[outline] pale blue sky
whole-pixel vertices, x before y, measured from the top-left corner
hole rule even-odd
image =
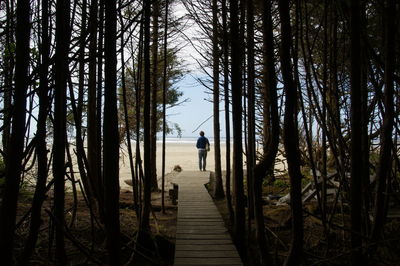
[[[206,93],[207,89],[197,81],[192,75],[189,74],[176,85],[184,94],[181,99],[189,98],[189,101],[184,103],[180,106],[174,107],[167,111],[168,119],[167,117],[169,123],[178,123],[182,130],[182,136],[187,137],[198,136],[198,131],[203,130],[208,137],[213,137],[213,118],[211,118],[200,127],[196,132],[192,133],[196,128],[213,114],[213,105],[211,101],[212,94]],[[224,137],[225,133],[224,112],[220,112],[220,116],[221,136]],[[223,110],[223,101],[220,104],[220,110]],[[168,136],[171,137],[176,136],[176,134]]]

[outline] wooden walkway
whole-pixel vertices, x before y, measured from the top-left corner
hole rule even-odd
[[[219,265],[242,266],[241,260],[229,234],[226,229],[222,218],[204,185],[209,182],[210,172],[192,171],[184,171],[177,176],[173,181],[179,185],[178,200],[177,231],[176,233],[175,266],[208,265]]]

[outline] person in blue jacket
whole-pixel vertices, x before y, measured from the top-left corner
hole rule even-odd
[[[196,146],[198,150],[199,162],[199,167],[200,171],[206,171],[206,163],[207,153],[210,149],[210,144],[208,139],[204,136],[204,132],[202,131],[199,132],[200,136],[197,141]]]

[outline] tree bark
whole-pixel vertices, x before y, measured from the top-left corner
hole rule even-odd
[[[255,199],[254,192],[254,168],[256,163],[255,122],[255,83],[254,40],[254,6],[253,0],[246,1],[247,19],[247,73],[248,117],[248,123],[247,127],[248,135],[247,166],[247,183],[248,195],[249,229],[251,224],[251,221],[254,217],[254,203]]]
[[[48,86],[49,58],[50,51],[49,28],[49,9],[48,0],[42,0],[41,6],[42,10],[42,21],[40,51],[41,58],[40,73],[40,82],[38,95],[39,97],[39,111],[37,125],[36,139],[37,169],[37,181],[35,189],[35,192],[32,204],[29,234],[25,244],[24,250],[18,265],[27,265],[35,247],[41,223],[41,210],[44,199],[45,201],[46,188],[46,184],[48,173],[48,168],[46,134],[46,121],[51,103],[48,96],[49,90]]]
[[[143,120],[144,134],[143,138],[144,142],[144,178],[143,203],[142,218],[140,222],[140,226],[139,230],[142,232],[146,232],[149,231],[149,221],[151,194],[151,164],[156,162],[151,162],[151,147],[150,143],[151,139],[150,128],[150,97],[151,91],[150,68],[150,27],[151,5],[150,1],[144,1],[144,45],[143,49],[144,69],[144,99]]]
[[[153,8],[152,15],[153,25],[152,38],[151,51],[152,65],[151,88],[151,115],[150,119],[151,123],[150,131],[151,137],[150,141],[151,153],[150,155],[152,163],[151,164],[151,185],[153,191],[158,191],[157,172],[156,162],[157,156],[156,157],[157,145],[157,125],[158,119],[157,112],[157,106],[158,80],[159,76],[158,69],[158,50],[159,28],[159,0],[152,1]]]
[[[163,134],[162,145],[162,197],[162,210],[164,214],[165,212],[165,156],[166,146],[165,148],[166,142],[166,104],[167,82],[167,50],[168,44],[167,46],[168,36],[168,20],[169,4],[169,0],[166,0],[165,7],[165,19],[164,38],[163,53],[164,57],[163,78],[163,88],[162,107],[163,123],[162,130]]]
[[[396,40],[394,39],[392,34],[396,31],[396,26],[395,15],[396,5],[394,0],[387,0],[386,2],[384,15],[385,17],[385,64],[384,81],[385,85],[384,98],[384,103],[385,111],[383,121],[383,129],[381,135],[381,148],[379,158],[379,163],[377,171],[377,182],[375,204],[374,222],[371,236],[373,242],[379,241],[383,234],[386,216],[385,211],[385,199],[386,185],[390,186],[390,184],[386,184],[391,174],[392,164],[392,146],[393,144],[392,135],[394,120],[394,105],[393,101],[394,97],[394,82],[395,60],[395,46]]]
[[[219,50],[218,45],[219,41],[218,34],[218,4],[217,0],[212,0],[212,17],[213,33],[212,38],[213,48],[212,52],[213,62],[213,118],[214,140],[214,147],[215,169],[215,183],[213,189],[213,196],[216,198],[223,198],[224,196],[221,169],[221,161],[220,140],[219,103],[220,99],[219,84]]]
[[[229,213],[230,220],[233,221],[234,213],[232,204],[231,189],[231,156],[230,123],[230,111],[229,88],[229,43],[227,19],[227,7],[226,0],[222,0],[222,10],[223,32],[223,64],[224,86],[224,92],[225,120],[226,142],[226,180],[225,184],[226,188],[226,196],[227,206]]]
[[[13,149],[9,149],[7,155],[5,185],[3,199],[0,212],[0,254],[2,261],[5,265],[13,265],[14,236],[19,187],[21,178],[24,144],[25,128],[26,106],[26,98],[28,87],[29,44],[30,28],[30,4],[28,0],[18,0],[17,5],[16,46],[15,83],[14,102],[10,139],[8,144]]]
[[[108,252],[108,265],[120,265],[120,232],[119,209],[119,139],[118,126],[117,103],[116,91],[117,81],[116,71],[117,63],[116,42],[117,18],[116,3],[111,1],[105,1],[105,8],[105,84],[104,107],[103,141],[104,149],[103,157],[104,181],[105,211],[106,245]]]
[[[58,0],[56,6],[56,41],[55,84],[54,128],[54,141],[53,148],[54,152],[53,167],[53,175],[55,180],[54,187],[54,210],[56,222],[56,260],[58,264],[62,265],[66,264],[66,257],[64,243],[64,222],[65,184],[64,179],[65,175],[66,121],[66,90],[68,75],[68,55],[70,35],[70,0]]]
[[[284,145],[286,153],[291,187],[290,192],[292,219],[292,237],[291,246],[288,257],[286,258],[285,265],[298,265],[302,258],[303,248],[303,223],[302,210],[301,181],[302,177],[300,169],[299,135],[297,127],[297,92],[292,73],[292,66],[290,52],[292,39],[290,20],[290,11],[288,1],[280,0],[278,5],[281,22],[281,47],[280,54],[282,74],[285,94],[286,94],[284,122]]]
[[[8,146],[10,139],[11,130],[12,102],[12,85],[14,69],[15,60],[12,51],[12,45],[14,42],[14,6],[14,1],[5,1],[6,9],[6,27],[5,32],[6,38],[5,42],[4,69],[4,103],[3,107],[4,111],[2,139],[3,148],[3,152],[8,155]],[[4,163],[7,163],[5,159]]]
[[[360,67],[361,63],[360,52],[360,0],[351,0],[351,16],[350,20],[351,32],[351,112],[351,179],[351,246],[352,250],[351,257],[351,261],[352,265],[359,265],[363,258],[361,249],[362,241],[361,236],[362,230],[361,226],[362,218],[361,214],[362,200],[362,181],[361,177],[362,169],[362,161],[360,157],[362,144],[362,140],[360,137],[362,133],[361,96],[361,74]]]
[[[259,252],[261,265],[266,265],[270,264],[272,260],[269,254],[269,249],[265,231],[265,227],[262,200],[262,185],[266,174],[273,170],[275,158],[278,150],[279,140],[279,123],[277,97],[276,86],[276,80],[275,63],[272,18],[271,1],[263,1],[262,9],[263,53],[263,99],[263,108],[268,110],[268,117],[264,117],[264,134],[268,133],[268,137],[264,143],[264,154],[262,159],[256,166],[254,172],[254,203],[256,231],[256,237],[259,248]]]
[[[234,240],[240,252],[244,255],[245,239],[244,240],[245,230],[245,212],[244,197],[243,174],[243,170],[242,123],[242,52],[241,42],[239,39],[239,13],[238,0],[233,0],[230,2],[231,12],[231,53],[232,97],[232,108],[233,130],[233,168],[234,190],[236,202],[235,206],[234,229]]]
[[[96,94],[97,88],[96,84],[97,50],[98,8],[98,0],[92,0],[90,7],[89,28],[89,65],[88,88],[87,120],[87,150],[88,172],[89,179],[92,185],[94,195],[97,200],[99,213],[103,213],[103,196],[101,182],[97,164],[98,153],[100,153],[97,143],[99,138],[98,133],[99,133],[96,129],[97,121]]]

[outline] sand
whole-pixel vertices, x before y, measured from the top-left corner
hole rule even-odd
[[[179,142],[168,143],[167,141],[166,147],[165,174],[172,172],[175,165],[179,165],[183,171],[191,170],[198,170],[198,155],[195,143]],[[123,190],[130,187],[123,181],[131,178],[128,155],[127,154],[126,147],[122,146],[121,149],[122,150],[120,158],[120,185]],[[157,160],[156,164],[157,170],[157,175],[159,180],[159,184],[161,184],[162,166],[162,144],[160,141],[157,145]],[[214,147],[212,142],[211,145],[211,149],[207,156],[207,170],[214,171],[215,164],[214,161]],[[221,167],[223,171],[226,167],[226,161],[225,157],[226,149],[226,144],[221,144]],[[167,178],[166,182],[169,187],[172,178]]]
[[[183,171],[188,171],[199,170],[198,163],[198,153],[194,142],[187,142],[184,141],[180,142],[166,142],[166,159],[165,163],[166,185],[167,188],[171,187],[171,184],[173,176],[171,173],[175,165],[179,165]],[[121,146],[120,165],[120,185],[121,189],[127,189],[131,188],[123,181],[131,179],[128,155],[126,147]],[[157,160],[156,164],[157,170],[157,174],[159,186],[161,186],[162,166],[162,144],[160,141],[157,145]],[[214,144],[211,142],[210,152],[208,152],[206,169],[213,172],[215,168],[214,155]],[[226,170],[226,144],[222,141],[220,146],[221,150],[221,169]],[[276,162],[275,169],[282,171],[287,169],[286,162]],[[277,156],[282,159],[284,158],[281,155]],[[245,167],[245,158],[243,158],[244,162],[244,169]],[[232,149],[231,151],[231,157],[232,155]]]
[[[166,189],[171,188],[172,187],[171,183],[176,172],[173,172],[174,166],[179,165],[183,171],[195,171],[199,170],[198,165],[198,152],[195,146],[195,140],[190,141],[184,140],[180,141],[179,139],[171,142],[166,142],[166,159],[165,163]],[[125,180],[131,180],[131,174],[127,149],[126,145],[120,145],[120,168],[119,172],[120,186],[121,190],[131,190],[131,186],[125,183]],[[161,187],[162,165],[162,142],[157,142],[157,155],[156,164],[159,187]],[[207,162],[206,169],[209,171],[214,171],[215,167],[214,157],[214,144],[211,140],[211,149],[207,155]],[[226,146],[225,142],[221,142],[220,149],[221,147],[221,168],[223,172],[226,168]],[[79,175],[78,168],[74,151],[75,147],[71,146],[72,163],[74,168],[75,175],[75,179],[79,179]],[[33,167],[30,172],[31,174],[26,177],[26,180],[30,180],[31,184],[34,185],[36,178],[36,167]],[[283,169],[287,167],[283,165],[276,165],[275,168]],[[66,187],[70,189],[70,182],[66,182]],[[132,143],[132,148],[135,149],[135,143]],[[245,169],[245,157],[244,159],[244,167]],[[51,168],[49,173],[51,176]],[[143,153],[143,147],[141,149]]]

